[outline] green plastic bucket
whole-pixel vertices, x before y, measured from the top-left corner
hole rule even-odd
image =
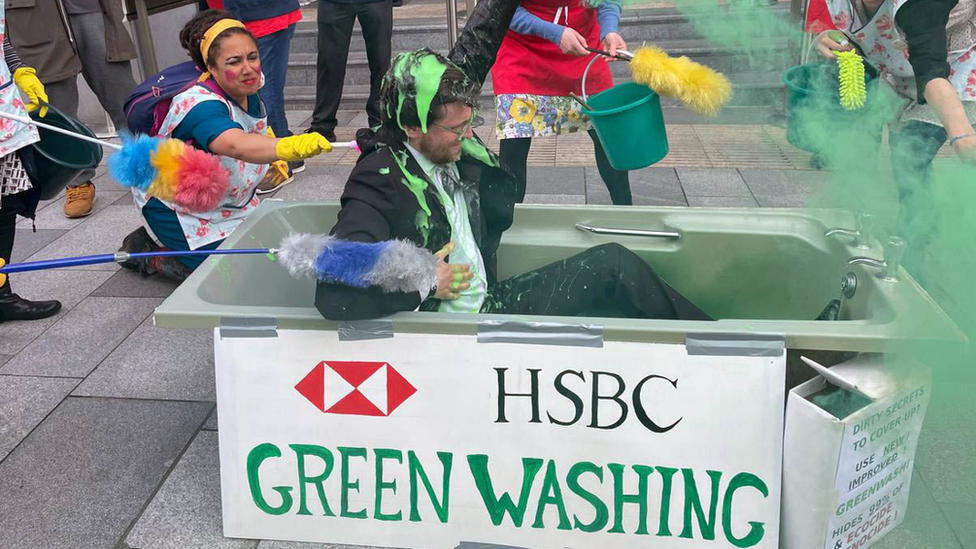
[[[84,170],[95,168],[101,161],[103,152],[101,146],[38,127],[40,141],[32,145],[34,150],[35,176],[41,188],[40,198],[44,200],[53,199]],[[31,113],[31,118],[40,122],[95,138],[94,133],[81,122],[49,105],[48,113],[44,118],[40,118],[38,109]]]
[[[848,111],[840,105],[839,86],[835,76],[830,73],[836,70],[833,66],[821,63],[794,66],[783,73],[782,79],[787,89],[787,141],[801,150],[815,153],[820,152],[817,145],[818,137],[823,140],[829,131],[841,132],[846,128],[856,128],[858,132],[864,133],[871,130],[865,125],[877,125],[876,131],[881,131],[881,120],[871,120],[865,115],[866,109]],[[871,66],[865,65],[865,80],[869,98],[877,86],[877,74]]]
[[[628,171],[647,167],[659,161],[667,155],[669,150],[663,115],[658,94],[646,86],[630,82],[613,87],[588,98],[587,102],[591,109],[584,108],[580,111],[590,118],[612,167],[618,170]]]

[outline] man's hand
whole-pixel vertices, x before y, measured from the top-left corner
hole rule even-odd
[[[612,56],[616,56],[618,50],[626,50],[627,46],[626,43],[619,34],[615,32],[611,32],[605,36],[602,42],[604,49]],[[617,61],[616,57],[609,59],[609,61]]]
[[[470,287],[469,281],[474,277],[470,270],[470,266],[465,264],[448,264],[443,260],[455,249],[453,240],[433,255],[437,258],[437,288],[433,297],[440,300],[457,300],[460,296],[460,292]]]
[[[579,56],[584,56],[588,54],[586,40],[575,30],[567,26],[563,32],[559,47],[562,52],[566,54],[571,54]]]

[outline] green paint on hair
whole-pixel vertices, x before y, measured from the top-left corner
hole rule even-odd
[[[398,127],[404,129],[401,115],[404,102],[409,96],[415,100],[422,133],[427,133],[427,118],[433,101],[440,86],[441,79],[448,66],[439,60],[431,51],[419,50],[414,52],[399,54],[394,60],[390,73],[397,85],[398,91],[397,96],[396,119]],[[390,105],[387,105],[387,114],[390,115]]]

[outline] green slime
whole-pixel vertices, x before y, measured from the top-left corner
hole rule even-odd
[[[440,86],[440,79],[448,67],[434,56],[422,51],[398,54],[391,70],[392,76],[399,85],[398,102],[396,114],[397,123],[400,128],[404,128],[401,118],[401,114],[404,101],[410,91],[414,94],[422,132],[427,133],[427,118],[431,104]],[[413,84],[413,90],[408,89]]]
[[[429,235],[429,219],[431,212],[426,200],[425,191],[428,185],[426,180],[413,174],[406,168],[408,151],[404,150],[400,151],[391,151],[392,156],[403,175],[402,182],[415,196],[421,209],[417,214],[415,225],[424,240],[426,246]]]
[[[466,138],[462,140],[462,152],[489,166],[496,167],[500,166],[498,160],[490,153],[485,145],[476,139]]]

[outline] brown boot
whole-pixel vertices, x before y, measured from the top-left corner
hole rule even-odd
[[[77,187],[67,187],[66,192],[64,206],[64,213],[67,218],[80,218],[88,216],[92,213],[92,209],[95,199],[95,188],[91,181]]]

